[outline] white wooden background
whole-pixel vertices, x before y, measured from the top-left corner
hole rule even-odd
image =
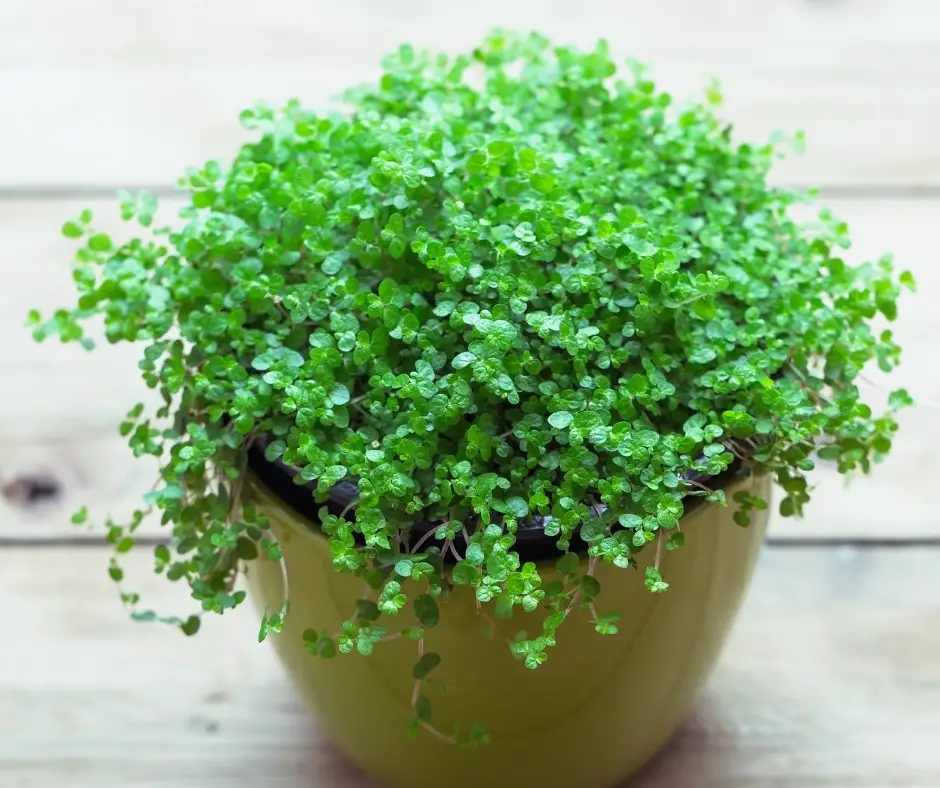
[[[940,204],[940,7],[935,0],[545,0],[477,0],[467,3],[420,0],[0,0],[0,580],[0,785],[249,785],[264,775],[279,785],[361,785],[314,733],[265,650],[256,647],[244,617],[185,643],[126,622],[103,575],[106,558],[99,534],[69,525],[69,514],[83,502],[97,515],[127,513],[151,483],[153,466],[129,458],[115,424],[141,394],[133,348],[111,348],[88,355],[76,347],[35,346],[22,323],[30,306],[48,309],[70,302],[70,244],[57,233],[62,222],[87,205],[119,231],[113,191],[144,186],[169,194],[186,166],[233,153],[245,137],[236,120],[240,110],[258,99],[278,102],[294,96],[316,104],[350,84],[376,75],[380,56],[403,41],[452,49],[471,46],[493,25],[532,29],[584,45],[604,34],[616,52],[651,62],[657,79],[679,97],[701,92],[712,76],[722,79],[728,116],[740,138],[762,139],[775,130],[806,130],[809,151],[777,168],[776,182],[823,188],[823,200],[852,225],[857,260],[890,252],[919,279],[920,293],[903,301],[896,332],[905,347],[905,364],[887,380],[874,371],[868,377],[875,402],[889,386],[906,385],[923,404],[905,414],[894,454],[873,476],[847,486],[829,467],[818,470],[816,501],[803,521],[775,519],[755,590],[707,698],[677,746],[681,756],[654,770],[645,785],[940,785],[940,762],[928,742],[940,742],[940,588],[936,581],[940,523],[930,493],[940,470],[940,380],[933,340],[940,332],[940,281],[934,230]],[[248,768],[242,748],[258,735],[262,750]],[[198,671],[203,657],[224,666],[210,676]],[[183,675],[165,691],[172,665]]]

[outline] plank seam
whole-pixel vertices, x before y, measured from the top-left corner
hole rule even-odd
[[[129,191],[148,190],[159,198],[179,198],[184,194],[172,185],[100,185],[82,186],[64,185],[42,186],[0,186],[0,202],[34,201],[38,202],[74,199],[92,199],[113,198],[118,190],[125,189]],[[781,183],[779,187],[800,190],[815,188],[819,190],[822,199],[895,199],[900,200],[911,199],[940,198],[940,184],[902,184],[815,185],[796,183]]]
[[[828,549],[850,548],[855,549],[912,549],[940,547],[940,536],[915,537],[894,539],[878,538],[868,538],[863,537],[822,537],[818,538],[806,537],[797,538],[771,537],[766,539],[764,546],[775,549],[805,549],[809,548]],[[41,548],[62,547],[95,548],[110,546],[104,537],[61,536],[47,537],[20,537],[0,536],[0,549],[11,548]],[[168,539],[155,536],[141,536],[134,539],[137,547],[153,547],[169,543]]]

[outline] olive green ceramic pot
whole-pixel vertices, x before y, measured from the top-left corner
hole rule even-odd
[[[274,647],[286,670],[315,713],[321,727],[358,766],[382,784],[396,788],[472,788],[517,785],[544,788],[609,788],[633,774],[664,744],[684,718],[714,663],[746,592],[764,534],[767,515],[755,512],[747,529],[732,523],[733,506],[703,505],[684,518],[685,546],[663,556],[662,573],[671,585],[666,594],[652,594],[644,588],[642,571],[599,565],[596,575],[603,588],[598,611],[619,610],[618,635],[597,635],[587,615],[575,610],[559,630],[557,646],[548,650],[548,661],[533,672],[512,656],[505,641],[521,630],[541,631],[539,614],[516,613],[510,620],[496,621],[499,637],[487,638],[488,623],[477,612],[472,589],[458,585],[441,604],[440,623],[426,633],[426,648],[443,657],[428,688],[436,727],[444,730],[480,722],[486,725],[493,743],[462,749],[423,734],[411,740],[404,733],[411,717],[412,667],[417,657],[416,642],[400,639],[378,644],[369,658],[353,653],[326,660],[308,655],[301,638],[306,627],[337,632],[363,593],[363,580],[341,574],[333,567],[327,543],[314,524],[300,517],[255,480],[246,495],[266,513],[284,551],[292,606],[283,631],[274,638]],[[260,558],[247,566],[248,587],[258,607],[278,608],[283,594],[280,564]],[[728,502],[739,488],[768,497],[768,478],[739,480],[726,488]],[[544,579],[553,575],[553,563],[538,567]],[[401,614],[403,627],[414,623],[407,607]]]

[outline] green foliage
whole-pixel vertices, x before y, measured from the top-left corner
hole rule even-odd
[[[240,502],[248,446],[264,437],[267,458],[295,466],[321,503],[336,481],[357,479],[360,495],[348,519],[322,516],[336,570],[362,576],[373,590],[338,632],[304,632],[311,655],[369,654],[386,639],[403,636],[418,641],[413,725],[461,744],[487,740],[481,728],[442,734],[431,726],[431,700],[424,685],[437,676],[438,654],[424,652],[424,634],[447,611],[437,601],[453,585],[467,585],[498,619],[538,610],[542,632],[511,643],[512,653],[533,670],[547,659],[557,631],[575,605],[590,609],[598,634],[615,635],[617,614],[593,612],[604,591],[593,573],[600,562],[636,570],[636,555],[652,543],[658,559],[638,579],[653,593],[669,592],[659,567],[660,548],[682,549],[680,522],[690,496],[725,505],[724,492],[702,483],[739,461],[747,473],[774,474],[784,491],[780,512],[799,515],[811,494],[806,475],[818,454],[843,472],[866,471],[889,451],[896,428],[893,412],[912,400],[901,390],[879,416],[861,398],[855,380],[870,361],[887,371],[900,360],[891,332],[874,329],[876,320],[894,321],[900,288],[915,286],[908,272],[896,277],[890,257],[856,267],[844,261],[847,226],[824,210],[810,225],[797,223],[790,209],[812,197],[767,185],[776,147],[735,142],[717,112],[719,95],[678,107],[635,65],[620,80],[603,44],[587,53],[497,31],[469,55],[451,58],[419,53],[406,46],[387,59],[380,83],[350,92],[348,114],[319,114],[292,102],[279,111],[258,105],[240,117],[258,135],[226,166],[212,161],[180,181],[189,201],[176,228],[154,226],[155,197],[121,193],[120,215],[151,231],[122,244],[95,229],[90,211],[65,224],[63,234],[80,242],[75,269],[78,304],[48,316],[29,315],[37,340],[53,335],[91,347],[83,324],[102,317],[108,341],[142,344],[141,375],[166,403],[153,414],[135,406],[119,426],[134,455],[160,457],[162,478],[129,523],[106,526],[118,554],[127,551],[147,507],[160,510],[173,544],[155,551],[155,571],[188,584],[201,612],[225,612],[244,600],[234,587],[237,565],[262,553],[283,560],[263,515]],[[561,553],[558,576],[547,581],[514,550],[517,531],[542,516]],[[264,616],[258,639],[281,630],[287,605]],[[746,493],[735,501],[738,523],[767,503]],[[138,618],[158,618],[131,593],[122,594]],[[419,544],[410,530],[418,521],[441,525]],[[587,556],[567,552],[575,534],[588,542]],[[166,619],[192,635],[200,618]],[[482,88],[466,78],[472,69],[483,70]]]

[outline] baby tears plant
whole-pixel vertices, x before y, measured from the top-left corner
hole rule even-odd
[[[93,347],[84,325],[102,317],[107,341],[141,343],[141,376],[165,403],[152,413],[138,403],[119,426],[133,454],[159,457],[160,478],[127,523],[107,522],[113,580],[123,581],[118,557],[133,547],[135,530],[151,508],[159,511],[170,538],[155,549],[156,571],[190,587],[197,610],[185,618],[160,618],[126,590],[122,597],[137,619],[168,621],[194,635],[204,612],[222,613],[242,603],[237,571],[261,553],[284,562],[264,514],[241,500],[250,450],[291,469],[317,502],[336,571],[361,576],[370,589],[338,632],[309,629],[303,634],[310,654],[321,659],[354,650],[366,656],[392,636],[415,639],[413,727],[460,743],[487,740],[480,726],[449,732],[434,727],[425,685],[441,658],[424,647],[424,635],[447,611],[439,602],[455,584],[473,587],[481,615],[510,618],[520,609],[540,616],[537,632],[507,645],[528,669],[546,662],[571,610],[586,609],[600,635],[617,635],[617,599],[605,600],[594,569],[602,562],[636,572],[640,551],[652,551],[640,581],[654,594],[668,591],[661,569],[662,551],[682,547],[682,513],[695,500],[735,507],[740,526],[768,502],[748,493],[725,501],[727,473],[772,474],[782,490],[780,514],[798,515],[812,496],[806,475],[820,456],[843,472],[866,472],[889,452],[907,392],[895,391],[881,414],[863,401],[856,383],[870,361],[887,372],[899,362],[899,347],[876,322],[894,320],[901,287],[915,288],[909,272],[896,275],[890,257],[852,266],[842,256],[849,243],[846,225],[823,209],[811,222],[798,222],[792,209],[816,197],[767,183],[778,145],[737,143],[717,111],[722,97],[711,87],[701,102],[677,105],[634,63],[620,76],[603,43],[587,52],[497,30],[470,53],[453,57],[401,48],[387,59],[379,83],[349,92],[342,110],[322,114],[293,101],[277,111],[260,105],[240,115],[254,136],[229,163],[210,162],[179,181],[187,202],[173,226],[156,225],[154,195],[121,193],[120,215],[144,229],[122,244],[97,229],[90,210],[65,223],[63,233],[77,241],[75,308],[29,317],[38,341],[51,335]],[[551,540],[557,574],[520,559],[516,536],[537,527]],[[339,482],[355,484],[356,496],[340,513],[325,505]],[[259,638],[282,629],[290,594],[282,609],[265,613]]]

